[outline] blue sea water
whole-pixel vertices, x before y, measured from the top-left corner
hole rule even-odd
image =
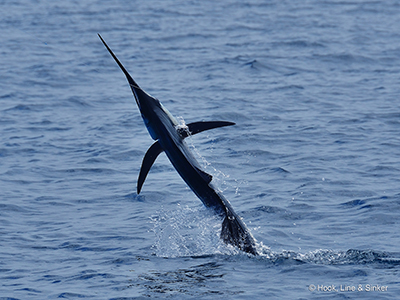
[[[149,299],[395,299],[400,293],[400,238],[398,233],[400,205],[400,6],[397,1],[240,1],[236,0],[212,1],[68,1],[13,0],[0,3],[0,299]],[[259,257],[248,256],[222,243],[218,237],[222,222],[205,208],[179,176],[164,155],[160,155],[147,178],[139,197],[136,193],[136,181],[144,153],[152,143],[125,78],[98,38],[97,33],[101,34],[141,87],[160,100],[180,121],[219,120],[235,121],[236,126],[208,131],[187,140],[200,163],[248,226],[258,242]]]

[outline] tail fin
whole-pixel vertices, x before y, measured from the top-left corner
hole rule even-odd
[[[240,218],[236,216],[229,212],[228,211],[224,221],[223,219],[221,234],[221,238],[226,244],[230,244],[237,247],[243,251],[254,255],[258,255],[255,245],[255,241],[249,230],[248,230],[246,226]]]

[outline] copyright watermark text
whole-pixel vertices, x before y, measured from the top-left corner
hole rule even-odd
[[[316,284],[318,285],[310,284],[307,289],[311,292],[338,292],[336,293],[344,292],[387,292],[388,290],[388,286],[386,285],[372,284],[367,284],[349,285],[345,284],[335,285],[331,284],[331,285]]]

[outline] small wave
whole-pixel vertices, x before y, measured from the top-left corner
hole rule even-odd
[[[162,210],[152,217],[153,231],[156,236],[156,240],[152,247],[156,256],[161,257],[173,258],[180,257],[201,257],[209,255],[249,256],[229,245],[224,244],[219,237],[221,226],[221,219],[204,207],[191,208],[177,204],[177,210],[171,211],[166,211]],[[254,258],[259,259],[275,264],[300,264],[307,263],[312,264],[335,265],[385,264],[396,265],[400,265],[400,256],[397,254],[372,250],[362,250],[350,249],[346,251],[339,250],[319,249],[305,253],[284,250],[280,252],[275,252],[261,242],[257,242],[257,246],[260,256]]]
[[[274,47],[281,47],[300,48],[325,48],[326,46],[325,44],[317,42],[313,42],[306,40],[299,39],[295,40],[291,40],[283,42],[277,42],[273,43]]]
[[[144,287],[146,290],[146,298],[154,295],[157,299],[161,294],[163,299],[164,298],[180,299],[185,299],[185,296],[195,297],[197,299],[213,299],[217,296],[226,295],[235,295],[242,292],[235,291],[231,286],[227,289],[221,288],[220,283],[225,274],[221,268],[221,264],[214,262],[210,262],[173,270],[166,271],[153,270],[139,275],[137,280],[133,281],[129,287],[138,288]],[[218,287],[218,289],[210,289],[209,283],[215,283]]]
[[[232,254],[235,250],[223,243],[220,239],[221,219],[205,207],[191,208],[184,206],[178,204],[176,210],[172,211],[166,211],[162,210],[156,215],[152,217],[153,231],[156,236],[156,240],[152,248],[155,252],[155,255],[159,257],[169,257],[202,256],[210,254]]]
[[[261,257],[270,261],[273,263],[279,263],[283,261],[290,261],[298,263],[305,263],[329,265],[347,265],[378,264],[400,265],[400,256],[394,253],[390,253],[372,250],[362,250],[350,249],[346,251],[324,249],[320,249],[303,254],[292,251],[272,252],[270,248],[266,247],[261,244],[260,247],[262,251]]]
[[[7,109],[4,111],[31,111],[32,107],[27,105],[21,104],[19,104],[15,106]]]
[[[69,97],[66,102],[73,106],[82,107],[91,107],[93,106],[86,101],[81,98],[82,97],[72,96],[74,97]]]

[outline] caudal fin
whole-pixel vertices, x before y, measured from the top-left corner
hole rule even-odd
[[[237,247],[243,251],[254,255],[258,255],[255,245],[255,241],[249,230],[246,227],[246,226],[241,219],[228,212],[227,215],[223,221],[222,226],[221,234],[221,238],[225,243],[230,244]]]

